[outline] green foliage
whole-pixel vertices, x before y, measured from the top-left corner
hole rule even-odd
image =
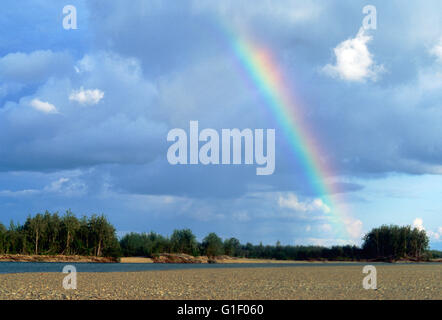
[[[130,233],[125,235],[120,241],[121,249],[123,256],[142,256],[151,257],[156,254],[161,253],[170,252],[171,245],[170,240],[164,237],[153,232],[148,234],[144,233],[140,234],[136,233]]]
[[[108,221],[104,215],[99,216],[95,215],[89,218],[84,217],[80,220],[69,210],[60,218],[57,212],[52,214],[47,211],[43,214],[37,214],[33,217],[29,216],[23,225],[15,225],[12,221],[8,230],[0,223],[0,253],[13,254],[52,254],[81,255],[109,256],[116,257],[120,256],[120,246],[115,233],[115,229]]]
[[[4,252],[7,244],[6,240],[7,238],[7,231],[6,227],[2,224],[0,222],[0,252]]]
[[[429,245],[429,240],[425,230],[411,229],[410,226],[401,227],[392,225],[390,226],[384,225],[380,227],[372,229],[369,233],[364,236],[363,249],[366,257],[371,258],[383,258],[394,259],[407,258],[422,259]]]
[[[223,244],[222,239],[217,236],[216,233],[211,232],[204,239],[202,245],[205,255],[209,257],[213,257],[221,255],[224,253],[224,248]]]
[[[198,248],[198,244],[196,240],[196,236],[192,232],[190,229],[185,229],[181,230],[174,230],[170,240],[172,249],[173,252],[177,252],[197,256],[199,252]]]
[[[428,258],[431,259],[442,259],[442,251],[434,250],[430,250],[426,253],[428,254]]]
[[[362,258],[363,254],[361,249],[355,246],[334,246],[331,248],[316,246],[294,246],[286,245],[284,246],[278,243],[274,246],[270,245],[252,245],[250,242],[245,245],[241,245],[240,250],[236,252],[235,256],[259,259],[297,260],[340,260],[338,261],[347,260],[356,260]]]
[[[241,245],[239,240],[235,238],[229,238],[231,239],[226,239],[224,242],[224,253],[229,256],[234,256],[238,253],[239,253],[241,249]]]

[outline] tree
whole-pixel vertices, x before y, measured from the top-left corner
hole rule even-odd
[[[51,253],[55,253],[59,252],[59,248],[60,240],[59,238],[61,230],[61,222],[60,218],[57,213],[52,214],[46,211],[43,217],[44,223],[47,227],[46,248],[47,251]]]
[[[380,227],[372,229],[369,233],[364,236],[363,241],[363,249],[364,253],[367,258],[384,258],[391,259],[410,258],[421,259],[424,253],[428,248],[429,240],[425,230],[411,229],[410,226],[401,227],[392,225],[388,226],[384,225]]]
[[[224,242],[224,253],[229,256],[236,256],[240,254],[241,247],[240,242],[238,239],[234,238],[229,238],[231,239],[226,239]]]
[[[71,243],[77,230],[79,229],[80,225],[79,221],[71,211],[72,210],[67,210],[65,214],[62,218],[62,225],[63,231],[65,235],[65,248],[63,252],[63,253],[68,254],[72,253],[71,252]]]
[[[0,224],[0,253],[2,254],[6,253],[7,235],[7,230],[5,226],[1,223]]]
[[[223,244],[222,239],[212,232],[205,237],[203,241],[202,246],[204,249],[205,254],[209,257],[213,257],[218,256],[223,254]]]
[[[104,250],[110,250],[109,248],[117,246],[114,240],[116,237],[115,232],[115,228],[109,223],[104,215],[96,216],[98,215],[93,215],[89,220],[89,227],[91,235],[92,242],[94,245],[94,251],[96,256],[101,256]],[[114,249],[117,250],[117,248]]]
[[[27,220],[25,223],[24,228],[30,236],[32,240],[34,243],[34,253],[37,255],[39,251],[39,242],[40,238],[45,231],[47,227],[44,220],[42,214],[38,214],[34,217],[28,216]]]
[[[196,240],[196,236],[192,232],[190,229],[184,229],[182,230],[174,230],[170,240],[173,252],[178,253],[184,253],[196,256],[198,253],[198,244]]]

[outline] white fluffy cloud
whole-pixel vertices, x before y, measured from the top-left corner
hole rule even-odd
[[[437,231],[434,236],[435,240],[442,240],[442,227],[439,227]]]
[[[318,212],[327,214],[331,212],[331,208],[320,199],[318,198],[308,201],[303,202],[298,199],[296,195],[292,193],[288,193],[285,197],[281,195],[279,196],[278,203],[281,208],[286,208],[294,210],[296,212],[313,212],[311,213]],[[360,239],[363,233],[363,222],[356,218],[351,215],[341,215],[341,221],[352,241],[356,241]],[[332,225],[325,223],[318,226],[318,229],[323,232],[329,232],[333,231]],[[309,225],[309,230],[305,230],[310,232],[311,227]],[[343,208],[337,209],[342,210]]]
[[[427,231],[428,236],[429,236],[432,241],[442,241],[442,227],[440,227],[435,231],[430,231],[432,230]]]
[[[425,229],[423,225],[423,219],[419,218],[416,218],[413,222],[413,228],[415,228],[419,230],[420,231],[425,230]]]
[[[79,90],[75,90],[70,94],[69,99],[69,100],[78,102],[79,103],[83,105],[94,105],[98,103],[104,96],[104,92],[98,89],[89,90],[91,89],[85,90],[82,86]]]
[[[426,231],[427,234],[432,241],[438,241],[442,240],[442,227],[440,227],[436,230],[435,231],[431,230],[426,230],[423,223],[423,219],[421,218],[416,218],[413,222],[413,223],[412,227],[417,229],[420,231]]]
[[[320,199],[318,198],[308,201],[303,202],[298,199],[296,195],[292,193],[288,193],[286,197],[280,195],[278,201],[279,206],[282,208],[286,208],[291,209],[297,212],[319,212],[327,214],[331,212],[331,208]],[[351,216],[341,216],[342,222],[348,234],[353,240],[360,239],[362,235],[363,225],[362,221]],[[323,224],[318,227],[323,232],[331,232],[333,227],[329,224]]]
[[[58,113],[57,108],[52,104],[51,103],[42,101],[36,98],[37,99],[33,99],[30,103],[30,106],[35,109],[41,112],[46,113]]]
[[[296,195],[292,193],[288,193],[287,197],[280,195],[278,202],[280,207],[292,209],[296,211],[305,212],[322,211],[320,212],[328,213],[332,210],[319,198],[309,201],[304,201],[306,202],[299,201]]]
[[[439,232],[428,231],[428,234],[431,240],[436,241],[438,241],[442,239],[442,227],[440,227],[438,231]]]
[[[355,38],[348,39],[342,42],[333,50],[336,57],[336,65],[327,64],[323,69],[325,73],[333,77],[337,77],[344,80],[360,82],[369,79],[373,81],[377,80],[379,73],[384,72],[384,66],[375,64],[373,57],[368,48],[367,45],[372,39],[372,37],[366,34],[366,32],[361,28]]]
[[[435,46],[431,48],[430,53],[431,55],[435,56],[439,63],[442,63],[442,36],[439,41]]]

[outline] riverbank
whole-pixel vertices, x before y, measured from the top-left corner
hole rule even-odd
[[[280,260],[262,259],[255,259],[241,258],[225,256],[221,256],[213,258],[209,258],[206,256],[201,256],[195,257],[185,254],[159,254],[152,258],[144,257],[130,257],[114,258],[106,257],[84,256],[72,255],[74,256],[58,255],[17,255],[0,255],[0,262],[71,262],[108,263],[115,263],[119,262],[124,263],[187,263],[191,264],[210,263],[302,263],[307,261]]]
[[[31,255],[9,254],[0,255],[0,262],[68,262],[109,263],[115,263],[119,262],[124,263],[187,263],[191,264],[210,263],[300,263],[306,261],[279,260],[261,259],[253,259],[222,256],[211,258],[204,256],[199,256],[195,257],[187,254],[170,254],[169,253],[156,255],[152,258],[144,257],[126,257],[118,258],[106,257],[84,256],[74,255],[70,256],[66,255]]]
[[[65,290],[62,286],[63,278],[67,275],[60,273],[0,274],[0,299],[66,299],[70,300],[83,299],[146,299],[150,300],[185,299],[313,299],[341,300],[350,299],[394,299],[423,299],[442,300],[442,266],[434,264],[421,264],[399,265],[377,265],[377,290],[365,290],[362,286],[363,275],[361,266],[348,265],[344,266],[298,267],[260,268],[249,269],[244,268],[189,269],[185,270],[91,273],[77,273],[77,290]]]
[[[102,263],[115,263],[120,261],[116,258],[106,257],[84,256],[72,255],[20,255],[15,254],[11,255],[8,254],[4,255],[0,255],[0,262],[79,262]]]
[[[258,259],[244,258],[225,256],[226,255],[215,257],[199,256],[195,257],[187,254],[173,254],[165,253],[163,254],[158,254],[151,258],[147,257],[126,257],[118,258],[106,257],[84,256],[74,255],[70,256],[66,255],[30,255],[8,254],[0,255],[0,262],[67,262],[108,263],[115,263],[119,262],[124,263],[187,263],[191,264],[210,263],[217,263],[221,264],[226,263],[233,264],[256,263],[263,263],[267,264],[271,263],[286,264],[309,263],[338,263],[377,262],[383,262],[418,263],[418,261],[409,260],[387,261],[382,260],[368,261],[364,260],[358,261],[346,261],[308,260],[286,260],[264,259]],[[435,259],[427,262],[442,262],[442,259]]]
[[[120,260],[121,263],[192,263],[197,264],[214,263],[223,264],[227,263],[232,264],[258,263],[260,264],[279,263],[277,264],[285,263],[289,264],[298,263],[306,263],[307,261],[282,260],[266,259],[255,259],[232,257],[226,256],[222,256],[211,258],[204,256],[200,256],[194,257],[189,255],[183,254],[160,254],[162,255],[157,255],[152,258],[142,257],[122,257]],[[316,262],[321,262],[319,261],[313,261]]]

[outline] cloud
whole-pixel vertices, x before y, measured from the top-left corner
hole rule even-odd
[[[44,193],[58,193],[64,196],[79,196],[84,195],[87,191],[87,184],[80,179],[76,178],[73,179],[71,178],[62,177],[52,182],[41,191]]]
[[[248,215],[247,211],[240,211],[233,213],[233,218],[236,220],[240,222],[246,222],[251,220],[250,216]]]
[[[421,218],[416,218],[413,222],[413,223],[412,227],[417,229],[420,231],[426,231],[426,232],[429,237],[431,241],[437,242],[442,241],[442,227],[438,227],[437,230],[426,230],[425,226],[424,228],[423,219]]]
[[[30,102],[30,106],[39,111],[45,113],[58,113],[58,111],[56,107],[54,105],[47,102],[42,101],[38,99],[34,99]]]
[[[367,35],[364,29],[361,28],[356,37],[343,41],[333,50],[336,58],[336,65],[327,64],[323,69],[324,72],[330,76],[339,78],[348,81],[362,82],[368,79],[375,81],[377,80],[379,74],[384,71],[384,67],[381,65],[376,65],[373,59],[373,56],[366,45],[372,40],[372,36]]]
[[[28,95],[46,82],[52,79],[57,81],[74,74],[73,63],[74,60],[70,53],[64,51],[40,50],[36,50],[28,53],[20,52],[9,53],[0,58],[0,101],[1,105],[5,101],[15,101],[24,95]]]
[[[45,190],[51,192],[56,192],[60,191],[63,185],[64,184],[68,182],[69,182],[69,178],[65,178],[63,177],[57,180],[52,182],[49,186],[45,187]]]
[[[438,231],[438,232],[429,231],[427,232],[429,236],[432,241],[437,241],[442,240],[442,227],[440,227]]]
[[[72,67],[73,60],[70,54],[65,52],[54,52],[50,50],[37,50],[29,53],[17,52],[8,54],[0,58],[0,79],[5,82],[12,82],[26,84],[34,84],[43,82],[52,76],[61,76],[73,70]]]
[[[83,105],[94,105],[98,103],[104,96],[104,92],[98,89],[90,90],[84,90],[82,86],[79,90],[75,90],[70,94],[69,99],[69,100],[78,102],[79,103]]]
[[[441,241],[442,243],[442,227],[439,227],[436,232],[433,232],[429,231],[429,235],[432,239],[436,241]]]
[[[0,43],[0,166],[0,190],[18,190],[15,198],[0,202],[0,211],[18,214],[40,211],[42,206],[79,208],[78,212],[105,211],[120,230],[145,229],[146,225],[159,232],[171,232],[175,227],[188,226],[201,234],[206,232],[207,224],[194,222],[210,220],[224,222],[211,224],[215,231],[228,235],[236,234],[245,241],[274,243],[277,239],[286,242],[309,231],[307,236],[321,238],[318,226],[329,221],[324,213],[329,210],[313,191],[298,158],[288,152],[289,143],[271,114],[259,89],[253,85],[232,53],[232,42],[245,29],[253,40],[272,55],[282,71],[283,84],[306,105],[298,110],[317,137],[321,159],[331,163],[337,181],[358,178],[362,186],[368,184],[367,178],[392,172],[407,173],[441,173],[441,76],[428,56],[430,48],[423,45],[439,38],[442,24],[440,17],[441,2],[437,0],[424,5],[410,4],[401,7],[379,4],[378,11],[397,19],[383,19],[382,28],[391,32],[376,32],[376,53],[369,34],[347,35],[362,18],[360,4],[351,1],[343,5],[338,1],[263,1],[229,0],[221,2],[194,0],[191,5],[182,2],[133,0],[130,7],[125,0],[116,0],[103,5],[102,1],[92,0],[78,6],[81,29],[68,34],[53,17],[61,10],[42,1],[27,1],[28,10],[20,10],[12,3],[4,8],[13,19],[0,21],[3,30],[11,30]],[[277,139],[277,170],[273,176],[261,180],[247,167],[171,167],[165,160],[167,130],[176,127],[187,128],[189,120],[199,120],[202,127],[221,128],[276,128],[280,134]],[[382,210],[372,210],[373,214],[359,212],[360,204],[353,199],[355,218],[344,220],[347,229],[355,238],[362,229],[361,217],[366,225],[378,224]],[[28,106],[33,99],[55,105],[61,116],[49,116]],[[69,201],[63,196],[72,184],[87,191],[81,201]],[[94,170],[84,181],[65,174],[67,168],[84,172]],[[382,87],[374,83],[381,71],[378,61],[388,61],[389,72],[382,76]],[[21,202],[16,197],[44,189],[51,202],[39,195]],[[344,188],[348,192],[357,191],[362,199],[368,192],[348,183]],[[328,75],[345,81],[333,81],[316,70],[327,63]],[[438,202],[429,200],[421,212],[431,212]],[[104,107],[78,109],[78,104],[91,105],[96,101]],[[346,81],[366,82],[363,86],[352,86],[351,92]],[[224,25],[231,27],[234,39],[225,36]],[[44,180],[32,174],[58,173]],[[401,218],[392,213],[386,216],[389,222]],[[329,61],[331,48],[335,48],[334,61]],[[257,190],[269,191],[268,195],[251,193]],[[15,174],[23,175],[22,180],[13,182]],[[286,192],[296,194],[296,200],[290,199]],[[424,220],[433,213],[423,213]],[[105,98],[93,90],[105,93]]]
[[[244,20],[248,20],[265,16],[268,18],[271,17],[277,21],[286,21],[292,24],[308,20],[315,18],[319,15],[323,8],[315,1],[307,1],[303,0],[299,1],[281,0],[277,2],[269,0],[264,0],[251,4],[249,0],[227,0],[220,2],[216,2],[200,0],[192,0],[192,11],[199,13],[216,12],[225,19],[232,19],[240,21],[244,24]]]
[[[41,188],[28,189],[20,190],[0,190],[0,197],[19,198],[36,196],[40,197],[45,196],[51,196],[60,195],[68,197],[75,196],[83,196],[87,190],[87,187],[85,183],[76,177],[70,178],[61,177],[59,179],[52,181],[47,185]]]
[[[4,147],[0,148],[0,170],[70,169],[110,163],[148,163],[160,155],[166,147],[165,137],[167,133],[167,128],[162,110],[155,110],[156,89],[153,84],[142,76],[139,63],[134,58],[125,58],[109,53],[96,53],[84,57],[93,62],[89,71],[77,75],[56,79],[51,78],[28,95],[21,97],[18,102],[9,101],[0,108],[0,144]],[[84,83],[84,88],[100,88],[99,92],[93,90],[91,94],[85,93],[75,97],[88,104],[94,102],[103,95],[100,92],[107,92],[106,108],[89,108],[80,111],[76,105],[68,98],[74,88],[80,88]],[[37,113],[44,114],[60,113],[61,117],[43,117]],[[126,98],[131,97],[130,104]]]
[[[360,220],[354,217],[343,217],[342,220],[345,226],[348,233],[353,240],[360,240],[363,233],[362,231],[363,229],[363,222]]]
[[[425,229],[423,225],[423,219],[419,218],[416,218],[413,222],[413,223],[412,227],[418,229],[420,231],[426,230]]]
[[[328,213],[332,210],[319,198],[304,202],[299,201],[297,196],[292,193],[288,193],[286,197],[281,195],[278,200],[279,206],[283,208],[288,208],[296,211],[305,212],[311,212],[320,211],[324,213]]]
[[[24,190],[13,191],[9,190],[0,190],[0,196],[5,197],[19,197],[28,196],[38,194],[41,192],[39,190],[27,189]]]
[[[288,208],[296,212],[313,213],[318,212],[322,213],[327,214],[331,213],[331,208],[325,204],[322,200],[318,198],[308,201],[299,201],[297,196],[292,193],[288,193],[286,197],[280,195],[278,201],[279,206],[282,208]],[[353,241],[359,241],[363,233],[363,222],[360,220],[350,215],[340,215],[340,221],[343,225],[348,234]],[[323,232],[330,232],[334,230],[331,225],[327,223],[323,223],[317,227]],[[316,219],[319,221],[328,218],[325,216],[320,216],[319,219],[316,217],[310,217],[310,219]]]
[[[439,41],[435,46],[430,49],[430,54],[436,57],[437,61],[440,63],[442,63],[442,36]]]
[[[264,1],[256,5],[241,23],[250,27],[251,36],[271,52],[285,74],[289,88],[292,79],[299,88],[292,88],[308,102],[309,123],[318,124],[315,128],[322,145],[331,147],[321,151],[324,157],[333,161],[340,172],[354,175],[381,174],[394,171],[410,173],[441,173],[442,150],[437,140],[440,135],[440,126],[436,120],[440,115],[436,109],[441,100],[436,88],[432,94],[416,89],[419,65],[413,55],[428,54],[428,49],[421,44],[427,42],[428,32],[411,26],[388,22],[384,27],[395,31],[394,40],[391,33],[379,32],[375,34],[377,46],[375,60],[369,43],[361,40],[371,38],[367,31],[351,37],[348,42],[361,44],[373,65],[360,69],[367,85],[349,93],[345,81],[331,81],[317,73],[317,65],[323,66],[329,55],[329,50],[347,38],[348,30],[355,27],[346,17],[362,12],[359,4],[338,5],[334,2],[319,5],[318,15],[310,19],[302,19],[302,24],[289,17],[292,11],[309,12],[308,2],[290,1],[271,5]],[[263,115],[267,110],[255,87],[246,87],[247,77],[234,77],[242,72],[229,52],[229,39],[224,38],[217,25],[202,29],[209,19],[219,15],[230,21],[250,3],[246,1],[215,3],[196,0],[191,9],[179,4],[166,5],[161,0],[148,10],[143,1],[134,1],[134,6],[127,7],[123,1],[115,1],[104,9],[92,1],[92,12],[104,17],[94,30],[98,47],[110,49],[127,58],[135,58],[140,62],[145,77],[156,76],[159,68],[161,76],[151,81],[158,84],[158,110],[166,111],[167,122],[176,127],[184,127],[189,119],[197,117],[205,126],[242,127],[260,127],[268,125],[272,119]],[[385,86],[380,87],[370,81],[379,67],[375,62],[378,58],[388,62],[389,72],[383,78]],[[293,163],[279,156],[278,171],[295,171]],[[85,60],[77,67],[81,74],[95,68],[93,63]],[[405,19],[416,7],[408,6],[394,13]],[[334,62],[329,65],[335,77],[340,78],[339,68],[344,66]],[[142,36],[150,41],[139,42],[135,36],[136,31],[144,27],[146,31]],[[434,76],[428,78],[427,83],[438,87],[441,80]],[[432,22],[438,22],[436,15],[427,8],[423,8]],[[356,104],[365,109],[363,113],[353,113]],[[331,24],[336,25],[333,33],[326,32]],[[296,79],[310,79],[316,83],[312,87],[309,82]],[[303,10],[287,10],[286,17],[283,12],[284,7]],[[162,38],[153,33],[162,29]],[[385,7],[381,11],[390,13],[391,7]],[[280,147],[286,138],[281,134]],[[107,103],[110,92],[105,90]],[[235,35],[241,33],[232,26]],[[406,37],[417,31],[416,37]],[[117,11],[119,19],[112,19]],[[306,26],[310,31],[307,35],[304,31]],[[422,51],[413,51],[421,45]],[[168,23],[173,16],[174,25]],[[223,115],[217,114],[222,107]],[[312,7],[318,7],[318,1]],[[403,52],[399,56],[394,52]]]
[[[349,245],[354,245],[355,243],[354,241],[345,239],[327,238],[316,238],[310,237],[312,238],[299,239],[297,242],[298,244],[311,245],[329,247],[337,245],[342,245],[340,246]]]

